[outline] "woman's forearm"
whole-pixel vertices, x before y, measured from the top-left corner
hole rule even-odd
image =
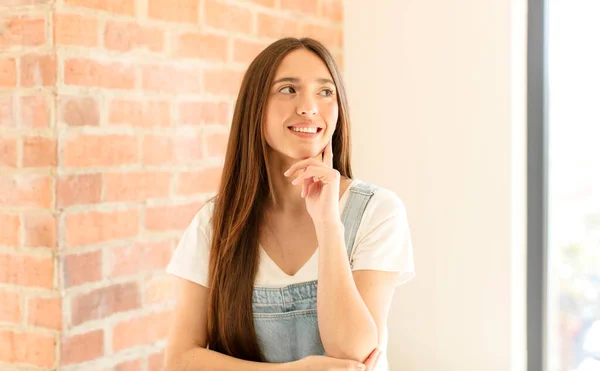
[[[233,370],[248,371],[294,371],[293,363],[264,363],[248,361],[239,359],[205,348],[195,348],[185,352],[169,361],[165,365],[165,371],[229,371]]]
[[[330,356],[337,358],[343,358],[361,361],[365,359],[377,345],[377,327],[369,311],[357,290],[348,261],[344,237],[344,227],[342,223],[321,223],[316,227],[319,246],[318,290],[317,304],[318,322],[321,337],[326,353]]]

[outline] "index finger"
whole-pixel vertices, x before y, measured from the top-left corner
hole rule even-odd
[[[365,360],[363,363],[365,364],[366,368],[367,371],[371,371],[374,370],[380,355],[380,350],[376,347]]]

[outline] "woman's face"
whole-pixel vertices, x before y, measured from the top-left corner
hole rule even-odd
[[[276,152],[293,159],[298,160],[317,156],[324,148],[333,135],[338,117],[337,91],[330,73],[324,62],[314,53],[305,49],[297,49],[285,56],[278,68],[271,86],[266,108],[265,129],[265,139],[270,148]]]

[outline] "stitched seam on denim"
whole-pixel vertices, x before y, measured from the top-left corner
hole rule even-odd
[[[306,310],[300,310],[282,313],[254,313],[254,318],[269,319],[280,319],[295,318],[312,316],[317,314],[317,309],[308,309]]]
[[[274,303],[253,303],[252,306],[255,307],[282,307],[283,305],[282,303],[278,304]]]
[[[317,299],[317,296],[312,296],[314,297],[304,298],[298,299],[293,301],[292,305],[304,304],[311,303],[316,303]],[[261,303],[255,302],[251,305],[258,307],[283,307],[283,303]]]
[[[308,286],[316,286],[318,281],[316,280],[311,280],[313,281],[309,281],[293,284],[288,285],[280,288],[280,287],[273,288],[269,287],[259,287],[261,286],[254,287],[255,292],[256,291],[275,292],[280,292],[282,288],[283,289],[289,289],[287,290],[294,289],[299,287]]]

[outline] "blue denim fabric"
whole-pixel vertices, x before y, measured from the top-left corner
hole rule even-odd
[[[259,343],[267,362],[274,363],[292,362],[310,355],[325,355],[319,332],[317,317],[317,291],[318,281],[314,280],[278,288],[255,287],[253,293],[253,311],[256,333]],[[350,264],[356,234],[365,209],[376,189],[374,186],[361,182],[350,187],[347,201],[342,212],[341,220],[345,228],[345,240]]]

